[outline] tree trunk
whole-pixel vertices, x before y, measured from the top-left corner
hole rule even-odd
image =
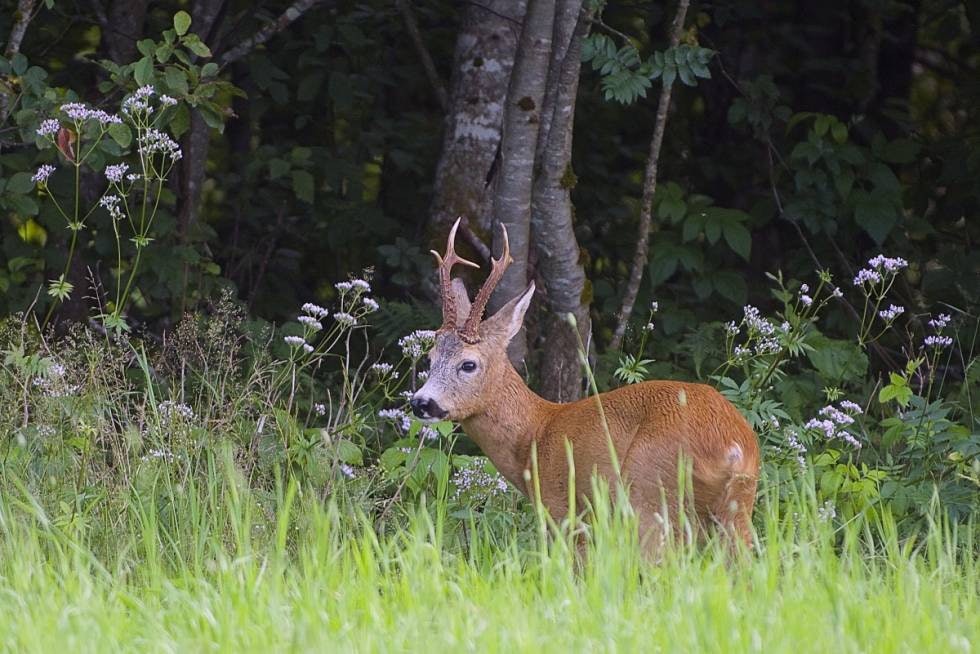
[[[556,0],[530,0],[521,34],[504,110],[500,168],[495,180],[493,200],[494,218],[507,228],[513,264],[507,270],[490,301],[491,313],[524,290],[528,282],[528,263],[531,207],[535,161],[543,98],[547,80],[555,18]],[[521,366],[527,351],[526,335],[523,329],[510,343],[509,354],[512,362]],[[501,232],[495,229],[493,235],[494,253],[502,252]]]
[[[570,196],[575,180],[571,167],[571,158],[575,105],[579,81],[582,42],[590,26],[582,12],[582,0],[561,0],[555,21],[554,42],[540,136],[538,142],[540,169],[534,185],[532,234],[538,261],[538,275],[542,281],[545,313],[542,320],[544,343],[540,365],[540,394],[553,401],[568,401],[578,399],[583,391],[583,377],[578,353],[583,346],[588,350],[591,344],[591,323],[587,282],[573,223],[574,210]],[[567,320],[569,314],[575,317],[575,327]]]
[[[110,5],[108,19],[108,28],[105,35],[108,52],[113,61],[121,65],[132,62],[136,57],[137,51],[136,42],[143,37],[143,28],[147,11],[148,0],[116,0]]]
[[[198,111],[190,110],[190,126],[181,143],[183,154],[180,169],[180,203],[178,213],[178,231],[181,242],[186,242],[191,229],[198,219],[201,189],[205,174],[205,168],[208,155],[210,130]],[[193,20],[192,29],[214,52],[217,48],[212,35],[218,33],[217,24],[225,0],[193,0],[191,11]]]
[[[486,242],[490,242],[489,180],[490,172],[500,146],[501,132],[509,79],[517,48],[521,21],[526,6],[523,1],[491,0],[485,3],[467,3],[461,11],[461,20],[454,58],[451,88],[441,155],[436,171],[429,227],[430,240],[441,243],[455,218],[461,216],[468,219],[470,228]]]

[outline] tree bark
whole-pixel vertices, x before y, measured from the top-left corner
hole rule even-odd
[[[588,284],[574,228],[571,192],[575,179],[571,167],[572,142],[575,108],[581,64],[581,46],[589,28],[580,0],[561,0],[556,16],[553,48],[538,147],[541,168],[535,181],[532,214],[532,237],[538,257],[538,275],[542,281],[545,312],[541,334],[545,335],[540,365],[540,393],[547,399],[566,402],[580,398],[583,390],[583,376],[578,353],[583,346],[588,350],[591,344],[591,324]],[[570,315],[575,317],[574,327],[566,318]]]
[[[653,133],[645,171],[638,232],[638,243],[633,258],[630,277],[620,310],[617,317],[617,324],[609,348],[614,351],[620,348],[637,296],[648,256],[648,249],[653,199],[656,191],[659,157],[664,135],[673,85],[662,87],[658,105]],[[675,47],[679,44],[689,3],[689,0],[680,0],[671,28],[670,47]]]
[[[123,65],[131,62],[136,58],[137,50],[137,41],[143,37],[143,28],[148,6],[148,0],[114,0],[110,6],[108,18],[108,28],[105,35],[109,55],[116,63]]]
[[[530,240],[530,223],[535,163],[543,97],[547,81],[555,18],[556,0],[530,0],[521,34],[504,110],[500,168],[495,180],[493,200],[494,218],[507,228],[513,262],[504,275],[491,299],[489,308],[492,313],[525,289],[528,282],[528,259]],[[508,352],[512,362],[519,366],[523,363],[527,350],[526,333],[523,329],[511,342]],[[502,251],[501,231],[494,229],[493,246],[496,255]]]
[[[9,60],[20,51],[21,45],[33,13],[35,0],[19,0],[15,11],[13,24],[4,51],[4,57]],[[0,124],[5,123],[12,110],[10,103],[10,97],[5,93],[0,95]]]
[[[453,64],[453,72],[441,154],[436,170],[429,224],[430,242],[442,242],[455,218],[462,215],[468,220],[468,225],[484,242],[490,243],[490,193],[488,186],[492,168],[499,149],[508,84],[516,53],[521,21],[526,7],[524,1],[489,0],[483,3],[467,3],[462,11]]]

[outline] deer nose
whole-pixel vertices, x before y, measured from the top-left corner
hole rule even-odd
[[[410,402],[412,410],[415,416],[420,418],[424,418],[428,416],[428,411],[430,403],[429,398],[413,397]]]
[[[432,418],[443,419],[448,413],[440,407],[437,402],[430,398],[420,397],[412,397],[410,404],[413,412],[418,418]]]

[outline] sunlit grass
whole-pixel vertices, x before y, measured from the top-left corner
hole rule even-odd
[[[887,520],[852,521],[839,530],[817,516],[814,504],[801,493],[795,515],[778,515],[775,502],[761,501],[757,551],[734,565],[717,546],[675,549],[658,567],[641,561],[627,519],[616,513],[599,517],[587,563],[579,566],[562,538],[528,539],[526,534],[493,534],[472,523],[464,542],[437,505],[422,508],[379,536],[372,521],[341,505],[299,493],[294,485],[281,485],[271,505],[261,506],[226,464],[214,466],[201,484],[159,479],[156,493],[131,491],[123,513],[107,525],[74,521],[58,527],[28,490],[7,479],[0,499],[0,642],[11,651],[439,651],[681,651],[971,652],[980,639],[980,580],[973,542],[959,543],[954,528],[938,524],[916,541],[899,541]]]

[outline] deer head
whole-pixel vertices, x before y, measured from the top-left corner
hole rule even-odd
[[[471,303],[462,280],[450,278],[452,266],[458,264],[479,267],[455,254],[454,240],[461,219],[457,219],[450,233],[445,256],[433,251],[438,263],[442,301],[443,321],[430,354],[430,369],[427,381],[412,397],[411,405],[416,417],[432,420],[450,419],[460,421],[483,411],[511,367],[507,354],[507,344],[520,329],[535,287],[533,281],[523,293],[509,302],[491,317],[483,321],[482,316],[490,297],[511,261],[506,228],[502,224],[504,247],[501,257],[493,260],[490,274]]]

